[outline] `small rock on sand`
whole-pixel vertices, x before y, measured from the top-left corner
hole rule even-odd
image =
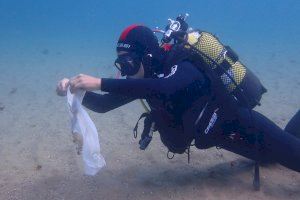
[[[9,93],[9,94],[13,94],[17,92],[17,88],[12,88],[10,92]]]
[[[5,108],[5,106],[0,103],[0,111],[3,111]]]
[[[42,166],[41,165],[37,165],[35,169],[38,171],[39,170],[41,170]]]

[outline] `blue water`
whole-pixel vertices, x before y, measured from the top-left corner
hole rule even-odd
[[[213,155],[207,160],[198,160],[193,164],[183,167],[185,157],[170,164],[162,154],[161,148],[155,142],[151,150],[142,155],[138,149],[137,141],[133,142],[131,138],[132,129],[142,109],[139,104],[131,104],[118,110],[103,114],[90,114],[100,132],[104,156],[108,164],[107,170],[91,181],[84,178],[77,162],[74,147],[71,141],[68,112],[65,98],[57,97],[55,90],[57,81],[64,77],[71,77],[81,73],[102,77],[110,77],[115,75],[116,71],[113,66],[116,42],[122,30],[129,25],[135,23],[144,24],[152,28],[165,26],[168,18],[173,18],[182,13],[190,13],[188,20],[190,26],[214,33],[226,44],[230,45],[239,55],[241,59],[261,80],[268,90],[262,100],[262,107],[256,108],[282,128],[300,107],[300,0],[172,0],[113,0],[109,1],[95,0],[0,0],[0,176],[0,199],[94,199],[121,194],[121,199],[130,198],[131,193],[143,196],[146,187],[157,196],[182,193],[183,197],[209,195],[207,191],[211,188],[211,194],[228,198],[232,196],[220,194],[228,191],[234,195],[239,191],[239,195],[249,192],[250,183],[244,180],[228,184],[229,178],[217,180],[217,187],[206,185],[201,181],[209,180],[210,184],[215,182],[204,173],[217,171],[217,177],[223,176],[224,167],[219,170],[210,165]],[[286,178],[273,181],[269,173],[264,182],[268,191],[258,194],[261,199],[270,194],[279,199],[285,195],[290,197],[290,192],[297,196],[297,179],[281,169],[274,172]],[[191,183],[187,180],[196,174],[198,180]],[[201,173],[189,171],[191,165]],[[32,198],[22,198],[23,195],[35,196]],[[200,158],[208,158],[201,152]],[[180,178],[172,178],[178,172]],[[199,185],[191,188],[191,184],[201,184]],[[228,177],[234,177],[231,171]],[[230,188],[234,185],[234,192]],[[162,186],[167,189],[158,189]]]
[[[289,91],[283,86],[284,96],[294,95],[290,100],[294,102],[291,110],[300,107],[298,97],[292,88],[300,89],[297,80],[299,76],[300,28],[300,1],[294,0],[271,0],[259,1],[221,0],[215,1],[205,0],[141,1],[106,1],[94,0],[86,1],[56,0],[48,1],[26,0],[0,0],[0,62],[2,90],[8,91],[12,88],[24,87],[29,91],[33,92],[53,90],[57,80],[63,77],[70,77],[80,73],[84,73],[102,77],[107,76],[113,76],[116,70],[112,67],[115,56],[115,48],[116,42],[122,30],[127,26],[134,23],[144,24],[152,28],[165,26],[169,17],[174,18],[180,13],[190,13],[188,21],[191,27],[202,29],[216,34],[224,43],[229,45],[238,52],[242,61],[258,75],[270,90],[270,94],[279,95],[283,93],[274,93],[283,85],[288,85]],[[30,97],[30,92],[25,93]]]
[[[242,61],[259,76],[269,90],[266,100],[280,104],[285,100],[284,104],[290,104],[288,118],[300,105],[299,73],[300,31],[300,1],[294,0],[270,0],[260,1],[220,0],[216,1],[206,0],[189,0],[181,1],[177,0],[153,1],[148,0],[142,1],[133,0],[129,1],[106,1],[94,0],[86,1],[56,0],[48,1],[26,0],[0,0],[0,70],[1,88],[6,95],[13,88],[24,88],[17,93],[24,96],[24,102],[31,101],[42,91],[45,97],[38,97],[42,107],[50,99],[56,103],[54,92],[56,82],[63,77],[71,77],[79,73],[83,73],[101,77],[113,76],[116,72],[113,66],[116,42],[122,30],[129,25],[135,23],[144,24],[152,28],[165,26],[169,17],[174,18],[180,13],[190,13],[188,20],[191,27],[208,31],[217,35],[223,43],[228,44],[237,51]],[[0,100],[4,104],[12,103],[10,97],[3,95]],[[271,108],[266,107],[265,111],[271,113]],[[14,102],[21,108],[20,102]],[[282,112],[278,111],[277,115]]]
[[[209,0],[189,0],[181,1],[177,0],[157,1],[146,0],[142,1],[122,1],[118,0],[112,1],[93,0],[87,1],[56,0],[50,1],[24,0],[0,0],[0,25],[1,51],[11,51],[20,46],[25,52],[27,48],[56,48],[51,51],[58,51],[63,47],[72,52],[81,47],[88,48],[89,52],[81,52],[91,55],[114,55],[115,42],[123,28],[133,23],[141,23],[153,27],[164,27],[168,18],[173,17],[180,13],[188,12],[191,16],[189,20],[191,26],[215,33],[224,41],[229,43],[242,53],[259,54],[268,51],[279,49],[292,56],[296,56],[300,48],[299,36],[300,32],[300,2],[296,0],[267,0],[263,1],[255,0],[250,1],[228,0],[213,1]]]

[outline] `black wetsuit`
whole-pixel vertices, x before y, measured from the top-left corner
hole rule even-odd
[[[205,133],[199,132],[199,129],[195,125],[200,113],[209,101],[210,89],[210,81],[206,76],[189,62],[182,62],[165,71],[163,78],[151,79],[102,79],[102,83],[101,90],[109,93],[105,94],[98,94],[91,92],[87,92],[83,100],[83,105],[96,112],[103,113],[113,109],[137,99],[146,99],[154,114],[154,118],[161,136],[162,141],[169,149],[172,148],[172,144],[178,148],[184,150],[194,138],[196,134],[199,139],[197,148],[208,148],[214,146],[218,146],[251,159],[264,161],[269,160],[274,160],[287,167],[300,172],[300,140],[292,135],[285,132],[268,119],[254,110],[250,115],[249,110],[241,107],[236,115],[223,111],[221,107],[218,111],[218,118],[211,128]],[[259,148],[254,148],[257,140]],[[196,109],[190,109],[196,106]]]

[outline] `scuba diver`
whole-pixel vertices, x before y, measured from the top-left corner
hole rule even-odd
[[[82,89],[86,91],[81,104],[95,112],[104,113],[138,99],[145,99],[149,106],[149,112],[144,113],[140,119],[145,116],[144,130],[141,135],[140,148],[144,150],[151,141],[152,133],[157,130],[164,145],[168,148],[169,152],[182,154],[187,151],[193,143],[198,149],[206,149],[212,147],[222,148],[258,162],[277,162],[290,169],[300,172],[300,143],[299,134],[300,112],[297,113],[289,123],[285,131],[267,118],[253,109],[258,105],[262,95],[266,90],[256,76],[240,62],[235,52],[228,46],[223,46],[215,36],[207,32],[189,29],[185,20],[186,16],[181,15],[175,20],[171,20],[165,31],[156,30],[163,33],[162,44],[160,45],[156,36],[150,28],[142,25],[131,25],[122,32],[117,44],[117,58],[114,65],[126,79],[98,78],[82,74],[70,79],[64,78],[57,84],[57,93],[62,96],[66,95],[68,86],[72,93]],[[108,93],[102,94],[94,93],[97,89]],[[137,131],[137,124],[134,131],[136,137]]]

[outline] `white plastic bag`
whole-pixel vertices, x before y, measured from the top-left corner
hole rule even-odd
[[[106,164],[104,159],[100,152],[100,147],[98,135],[97,130],[93,122],[86,111],[83,108],[81,104],[85,91],[79,91],[74,94],[73,95],[68,88],[67,95],[67,99],[71,117],[71,127],[74,138],[74,142],[76,142],[78,146],[76,147],[79,155],[82,149],[82,158],[83,156],[85,174],[90,175],[95,175]]]

